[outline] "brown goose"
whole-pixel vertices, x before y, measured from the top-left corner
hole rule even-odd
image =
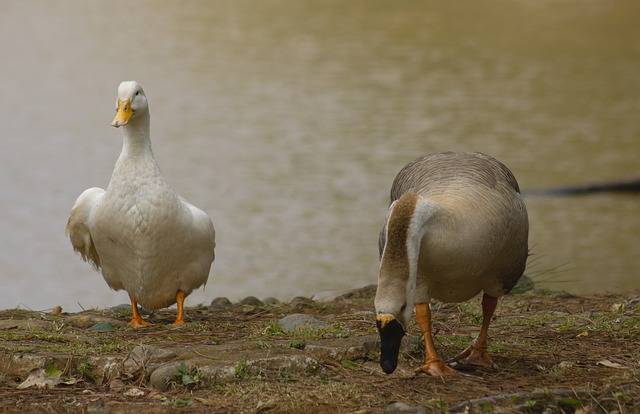
[[[419,369],[434,376],[451,375],[457,372],[442,361],[435,350],[431,328],[430,298],[445,302],[462,302],[470,299],[482,291],[483,320],[479,336],[456,359],[472,365],[490,366],[492,362],[487,352],[487,331],[499,297],[509,292],[523,274],[528,254],[528,217],[516,179],[504,164],[485,154],[444,152],[427,155],[408,164],[396,176],[391,189],[391,203],[386,221],[379,238],[380,258],[380,271],[375,303],[378,330],[381,338],[381,367],[388,374],[396,369],[401,340],[405,333],[407,322],[415,306],[417,322],[423,334],[425,346],[425,364]]]

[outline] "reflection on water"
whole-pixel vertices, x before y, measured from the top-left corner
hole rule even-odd
[[[0,308],[23,304],[34,308],[103,306],[126,302],[126,294],[110,292],[103,281],[74,255],[62,231],[72,203],[85,187],[106,185],[121,144],[120,132],[109,127],[119,80],[141,80],[151,101],[153,147],[168,181],[187,198],[213,215],[218,235],[217,259],[207,289],[194,294],[189,303],[206,301],[215,296],[272,295],[284,298],[331,288],[343,288],[375,282],[377,270],[377,232],[385,212],[389,187],[396,172],[407,162],[424,153],[441,150],[477,150],[493,154],[511,167],[524,189],[638,175],[640,68],[640,7],[637,2],[565,1],[438,2],[299,2],[295,1],[163,2],[24,2],[15,0],[0,3],[0,50],[2,54],[0,183],[2,202],[0,265]],[[637,236],[640,232],[637,197],[601,195],[571,199],[530,199],[531,241],[538,271],[565,264],[565,271],[552,277],[551,286],[579,292],[622,291],[638,288]]]

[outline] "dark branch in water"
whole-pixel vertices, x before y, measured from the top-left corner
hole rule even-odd
[[[569,196],[580,195],[585,195],[599,193],[636,193],[640,192],[640,178],[634,178],[636,179],[623,180],[598,183],[593,183],[575,186],[562,187],[543,189],[534,189],[522,192],[526,196],[561,196],[565,195]]]

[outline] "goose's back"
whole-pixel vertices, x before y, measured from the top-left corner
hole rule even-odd
[[[431,154],[420,158],[405,166],[396,176],[391,191],[391,203],[407,192],[414,192],[440,207],[436,219],[431,221],[422,242],[418,267],[420,275],[428,281],[430,296],[449,302],[457,302],[469,299],[481,290],[495,296],[501,296],[512,288],[523,273],[528,253],[528,218],[516,178],[506,166],[494,158],[481,153],[460,153],[447,152]],[[380,246],[384,247],[384,234],[381,233]]]
[[[412,191],[424,195],[473,190],[473,191],[496,190],[506,194],[520,192],[519,186],[513,174],[504,164],[492,157],[482,153],[465,153],[443,152],[426,155],[406,165],[398,174],[394,180],[391,190],[391,201],[395,200],[408,191]]]

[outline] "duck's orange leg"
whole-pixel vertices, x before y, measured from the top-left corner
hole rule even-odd
[[[145,321],[141,316],[138,310],[137,303],[136,299],[132,296],[130,296],[131,304],[132,315],[132,319],[130,320],[129,325],[134,328],[140,328],[150,326],[152,325],[152,323]]]
[[[449,376],[457,374],[455,370],[449,366],[442,360],[438,356],[434,345],[432,331],[431,314],[430,307],[428,303],[415,304],[416,320],[420,328],[423,335],[425,348],[425,364],[417,370],[425,372],[433,376]]]
[[[175,326],[179,326],[184,324],[185,323],[184,318],[184,311],[183,304],[184,306],[185,295],[183,291],[182,290],[178,290],[176,294],[177,314],[176,320],[174,321],[173,325]]]
[[[482,300],[483,319],[479,335],[464,351],[454,359],[464,364],[488,367],[493,366],[493,363],[487,351],[488,333],[488,329],[492,318],[496,308],[498,299],[494,297],[490,296],[485,293]]]

